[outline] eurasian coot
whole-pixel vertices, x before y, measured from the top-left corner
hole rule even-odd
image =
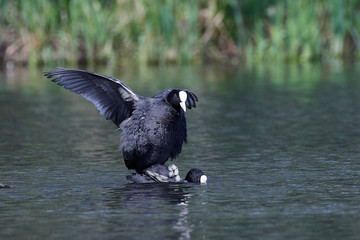
[[[118,79],[100,74],[82,70],[58,68],[44,74],[45,76],[64,88],[81,95],[95,105],[102,115],[113,121],[116,126],[121,130],[122,134],[120,143],[123,153],[125,164],[128,169],[135,169],[137,173],[143,174],[145,169],[157,164],[163,165],[167,160],[176,158],[180,153],[184,142],[187,142],[187,135],[185,114],[186,108],[190,109],[196,107],[197,97],[195,94],[187,90],[173,88],[162,91],[150,98],[141,96],[136,94],[128,87]]]
[[[169,167],[160,164],[156,164],[146,169],[143,174],[135,173],[127,176],[127,180],[137,183],[143,183],[164,182],[183,182],[179,175],[179,171],[177,167],[173,164],[169,165]],[[192,183],[200,183],[202,184],[207,182],[207,177],[202,170],[194,168],[187,173],[185,180]]]

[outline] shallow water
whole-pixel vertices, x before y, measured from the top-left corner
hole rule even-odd
[[[182,178],[191,167],[201,168],[208,176],[208,185],[184,184],[128,184],[125,177],[131,172],[125,168],[118,145],[120,134],[112,123],[103,119],[92,104],[76,95],[58,87],[41,76],[42,70],[17,69],[0,73],[0,182],[15,185],[13,189],[0,189],[0,239],[147,239],[151,237],[158,239],[215,239],[219,238],[274,239],[356,239],[360,234],[360,86],[358,66],[335,63],[328,65],[315,64],[298,66],[293,65],[245,67],[223,67],[219,66],[197,67],[144,68],[126,67],[119,69],[94,69],[101,73],[117,76],[138,93],[149,96],[165,88],[184,87],[197,93],[200,101],[197,108],[187,112],[188,126],[188,142],[179,158],[174,163],[179,167]]]

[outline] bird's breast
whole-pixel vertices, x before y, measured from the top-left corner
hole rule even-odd
[[[178,144],[182,144],[183,141],[186,141],[186,127],[185,118],[169,105],[162,102],[158,103],[147,103],[137,108],[133,113],[133,114],[122,127],[122,138],[126,137],[127,141],[131,141],[135,145],[146,143],[156,146],[157,145],[161,146],[165,144],[169,144],[172,145],[174,141]]]

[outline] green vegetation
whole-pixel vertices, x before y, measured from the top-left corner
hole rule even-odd
[[[71,0],[57,1],[35,0],[28,1],[16,0],[0,0],[0,62],[21,62],[33,65],[50,62],[91,63],[99,62],[108,63],[128,60],[147,63],[185,63],[211,60],[236,62],[246,61],[251,62],[274,61],[308,61],[335,58],[359,58],[360,39],[360,0],[319,0],[315,1],[305,0],[244,0],[240,1],[232,0],[185,0],[181,1],[169,0],[88,0]]]

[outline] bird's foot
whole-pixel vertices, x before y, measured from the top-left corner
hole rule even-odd
[[[169,174],[169,178],[172,178],[175,182],[179,182],[181,179],[179,175],[179,171],[178,167],[174,164],[172,164],[168,166]]]
[[[165,165],[158,164],[152,166],[148,168],[144,171],[144,175],[149,177],[155,181],[156,182],[180,182],[181,180],[180,176],[179,175],[179,170],[177,166],[173,164],[169,165],[168,167]]]

